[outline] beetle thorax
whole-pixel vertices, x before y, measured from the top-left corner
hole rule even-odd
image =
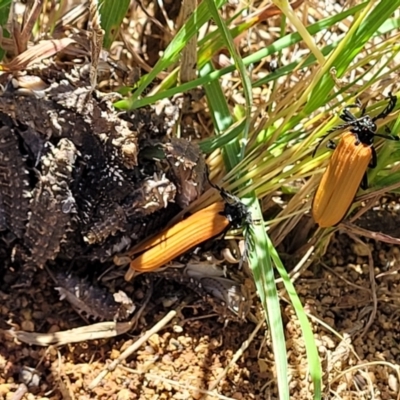
[[[375,133],[376,133],[377,127],[375,123],[372,118],[366,115],[356,121],[352,126],[351,132],[357,135],[358,140],[362,143],[368,145],[372,145]]]

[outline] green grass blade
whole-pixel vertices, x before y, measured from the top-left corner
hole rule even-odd
[[[0,25],[2,28],[4,37],[10,37],[8,30],[6,30],[5,26],[7,23],[9,17],[11,6],[12,1],[10,0],[0,0]],[[3,49],[0,49],[0,60],[4,58],[5,52]]]
[[[287,353],[279,299],[278,293],[276,289],[274,271],[270,251],[270,241],[265,231],[264,225],[259,223],[254,223],[246,232],[246,239],[250,244],[249,261],[253,274],[259,297],[266,314],[266,318],[270,332],[272,342],[273,352],[275,357],[277,380],[280,400],[289,400],[290,396],[289,393]],[[262,213],[257,199],[254,193],[241,199],[248,205],[254,220],[262,221]]]
[[[99,9],[101,17],[101,26],[105,32],[104,36],[103,45],[106,49],[110,49],[110,48],[116,37],[124,17],[126,16],[130,4],[130,0],[101,0]]]
[[[243,132],[246,122],[244,119],[234,125],[230,126],[221,136],[217,136],[204,139],[200,144],[201,149],[204,153],[208,154],[215,150],[224,146],[228,143],[236,138]],[[239,153],[239,147],[238,150]]]
[[[314,385],[314,399],[321,399],[322,371],[319,356],[312,329],[306,314],[299,298],[287,272],[282,263],[276,250],[267,236],[268,243],[268,247],[270,250],[271,257],[281,277],[292,304],[300,323],[302,332],[304,338],[310,374]]]
[[[217,80],[224,76],[236,70],[235,64],[217,71],[210,72],[208,76],[203,76],[193,81],[181,85],[155,94],[142,99],[136,99],[122,100],[114,104],[117,108],[126,109],[138,108],[175,95],[192,89],[199,86],[202,86],[213,80]],[[248,66],[252,64],[257,63],[267,57],[275,54],[301,41],[301,36],[297,33],[293,33],[275,41],[273,44],[242,59],[244,66]],[[313,35],[326,29],[361,10],[366,5],[362,4],[352,8],[332,17],[323,20],[308,27],[309,33]],[[298,63],[297,61],[295,64],[278,69],[276,73],[271,74],[263,80],[259,80],[253,85],[258,86],[285,75],[291,72]],[[212,49],[208,48],[204,50],[200,47],[198,65],[200,70],[214,53],[211,51],[216,51],[223,45],[219,44],[218,46]],[[144,85],[143,90],[160,71],[167,68],[172,62],[168,62],[162,63],[163,68],[161,68],[161,59],[156,66],[157,70],[152,71],[151,75],[146,75],[140,83]],[[234,28],[232,31],[232,37],[239,33]],[[142,92],[141,85],[135,95]],[[207,57],[203,57],[206,52]]]
[[[249,76],[242,59],[238,53],[235,46],[230,32],[222,18],[220,16],[213,0],[205,0],[208,4],[210,12],[219,29],[222,38],[240,74],[243,87],[243,91],[246,102],[246,109],[245,124],[243,134],[244,144],[247,140],[249,131],[249,124],[251,116],[250,113],[252,101],[252,88]],[[234,144],[225,146],[225,150],[229,151],[228,156],[229,156],[229,160],[228,171],[239,162],[244,157],[244,145],[242,148],[240,154],[235,154],[239,143]]]
[[[221,87],[218,80],[214,80],[205,84],[204,87],[206,94],[211,116],[213,120],[216,136],[220,137],[221,133],[229,128],[233,123],[233,119]],[[242,124],[242,131],[236,131],[237,135],[227,142],[225,142],[222,151],[224,162],[228,169],[232,168],[231,166],[236,165],[239,159],[240,148],[236,139],[243,131],[245,124]],[[200,70],[200,75],[208,75],[213,69],[212,64],[208,63]]]

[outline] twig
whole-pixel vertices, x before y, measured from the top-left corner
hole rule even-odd
[[[103,339],[117,336],[130,331],[136,322],[136,315],[131,321],[122,323],[114,322],[104,322],[60,332],[48,333],[40,333],[21,331],[15,331],[14,329],[6,330],[0,330],[0,332],[10,335],[20,341],[27,344],[41,346],[57,345],[57,346],[89,340]]]
[[[22,32],[20,34],[19,43],[20,49],[19,47],[20,52],[26,51],[28,42],[30,37],[32,33],[33,28],[39,16],[42,9],[42,0],[34,0],[32,8],[29,10],[27,6],[24,15],[24,20]]]
[[[334,275],[339,279],[345,282],[346,284],[355,288],[358,290],[362,290],[369,291],[369,289],[359,285],[357,285],[347,279],[342,275],[338,273],[323,262],[321,260],[320,263],[321,264],[323,268],[327,269],[328,271]]]
[[[360,196],[356,197],[355,201],[361,201],[359,202],[365,201],[371,198],[375,200],[378,196],[395,190],[399,188],[400,186],[400,182],[397,182],[393,184],[382,188],[372,192],[366,193]]]
[[[181,58],[181,67],[179,72],[180,76],[180,82],[183,83],[189,82],[196,79],[197,55],[197,34],[195,34],[187,43],[185,47],[183,48]],[[195,10],[197,5],[197,1],[193,0],[183,0],[182,5],[181,11],[182,15],[182,25],[186,23]]]
[[[24,15],[22,27],[18,21],[14,9],[13,28],[15,46],[17,50],[17,54],[20,54],[26,51],[29,39],[30,35],[31,37],[33,27],[36,21],[39,16],[42,6],[42,0],[34,0],[31,10],[27,5],[25,10]]]
[[[376,232],[368,230],[352,224],[348,222],[339,224],[339,229],[344,231],[347,233],[351,233],[372,239],[378,241],[382,242],[396,245],[400,245],[400,239],[391,236],[380,232]]]
[[[379,194],[379,195],[367,199],[366,202],[365,206],[362,207],[356,212],[357,213],[348,220],[352,223],[357,220],[364,214],[369,210],[374,207],[377,201],[381,198],[383,194]]]
[[[146,342],[152,335],[156,333],[164,327],[170,321],[176,316],[176,311],[170,311],[164,318],[155,325],[133,344],[128,348],[115,360],[104,369],[90,384],[88,388],[89,390],[93,390],[107,375],[108,373],[112,371],[124,360],[130,356]]]

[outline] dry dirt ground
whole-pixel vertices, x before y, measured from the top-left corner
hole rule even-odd
[[[165,281],[155,281],[152,298],[136,329],[117,338],[87,341],[55,347],[30,346],[18,341],[8,333],[10,328],[39,332],[58,332],[87,324],[71,308],[69,304],[60,300],[45,270],[35,276],[33,285],[26,289],[10,289],[14,271],[7,271],[1,283],[1,292],[0,397],[6,399],[19,399],[25,384],[29,387],[26,399],[270,399],[277,398],[271,343],[263,325],[255,332],[256,325],[249,321],[241,323],[231,322],[224,326],[200,299],[181,286]],[[302,273],[296,284],[296,289],[310,315],[323,367],[325,399],[396,399],[399,395],[399,316],[398,273],[400,256],[398,247],[371,240],[364,246],[343,233],[334,236],[324,258]],[[305,349],[299,325],[291,307],[282,298],[282,306],[290,370],[289,381],[293,399],[311,399],[311,385],[307,370]],[[88,390],[98,375],[169,311],[174,309],[178,311],[176,317],[151,337],[137,350]],[[360,222],[360,226],[371,227],[386,220],[387,233],[396,236],[399,232],[397,211],[370,211]],[[143,299],[149,284],[144,279],[135,290],[134,298]],[[248,348],[234,361],[235,355],[250,337]],[[181,308],[185,298],[188,302],[186,307]],[[214,396],[207,391],[215,387]]]

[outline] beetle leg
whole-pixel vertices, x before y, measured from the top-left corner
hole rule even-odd
[[[371,160],[369,164],[369,168],[375,168],[377,164],[377,156],[376,151],[374,147],[371,147],[371,153],[372,155]]]
[[[370,168],[375,168],[377,164],[377,156],[376,151],[374,147],[371,147],[371,156],[372,154],[371,160],[368,166]],[[360,187],[364,190],[366,190],[368,187],[368,178],[367,173],[366,171],[361,182]]]
[[[337,145],[333,140],[329,140],[327,143],[326,147],[332,150],[335,150],[337,146]]]
[[[360,98],[357,98],[356,103],[358,104],[361,111],[361,116],[364,116],[366,112],[366,103],[363,107],[360,100],[358,99]]]
[[[361,102],[359,98],[356,98],[355,103],[345,106],[345,109],[356,108],[360,109],[361,110],[361,114],[364,115],[365,113],[365,106],[363,107]]]
[[[365,107],[363,107],[359,99],[357,99],[355,104],[352,104],[345,106],[340,116],[340,118],[347,122],[349,122],[357,120],[353,113],[352,113],[348,110],[352,108],[357,108],[361,110],[361,115],[364,115],[365,113]]]
[[[378,134],[380,133],[375,133],[374,136],[381,137],[385,139],[397,141],[399,141],[400,139],[399,137],[391,134],[391,131],[389,127],[385,126],[385,132],[389,133],[387,134],[389,135]]]
[[[340,118],[346,123],[338,125],[327,131],[327,133],[323,136],[318,144],[314,150],[312,154],[312,157],[314,157],[317,150],[325,138],[332,133],[338,130],[345,129],[353,125],[358,119],[348,110],[351,108],[358,108],[362,110],[362,116],[365,112],[365,108],[362,108],[362,106],[359,100],[360,99],[356,99],[356,104],[351,104],[345,107],[340,115]],[[329,147],[332,145],[328,144],[327,147],[329,148],[333,148],[334,150],[334,147]]]
[[[399,141],[400,139],[398,136],[392,135],[385,135],[379,134],[375,134],[373,135],[379,137],[390,140]]]
[[[395,96],[390,92],[388,96],[389,102],[386,108],[378,115],[372,119],[374,121],[385,118],[388,114],[390,114],[395,107],[397,102],[397,97]]]
[[[329,133],[328,134],[323,136],[320,140],[319,142],[313,151],[312,156],[313,157],[314,157],[317,151],[317,150],[322,143],[323,141]],[[333,150],[336,148],[336,143],[332,140],[328,140],[326,147]]]
[[[319,147],[322,143],[325,138],[328,134],[326,135],[324,135],[320,140],[315,148],[312,153],[312,157],[314,157]]]
[[[361,189],[366,190],[368,187],[368,178],[367,173],[366,171],[363,177],[360,185]]]
[[[374,121],[379,118],[385,118],[393,109],[397,102],[397,97],[392,95],[393,94],[389,93],[389,99],[390,99],[389,103],[387,107],[383,112],[373,119]],[[388,135],[383,135],[375,132],[375,136],[381,137],[387,139],[396,141],[400,140],[400,138],[397,136],[391,134],[391,131],[389,127],[385,126],[385,130]],[[381,115],[384,114],[383,116]]]
[[[400,139],[399,137],[391,134],[390,135],[391,131],[389,127],[385,126],[385,131],[390,134],[386,135],[380,134],[379,133],[375,133],[374,136],[382,137],[382,138],[390,140],[399,141]]]

